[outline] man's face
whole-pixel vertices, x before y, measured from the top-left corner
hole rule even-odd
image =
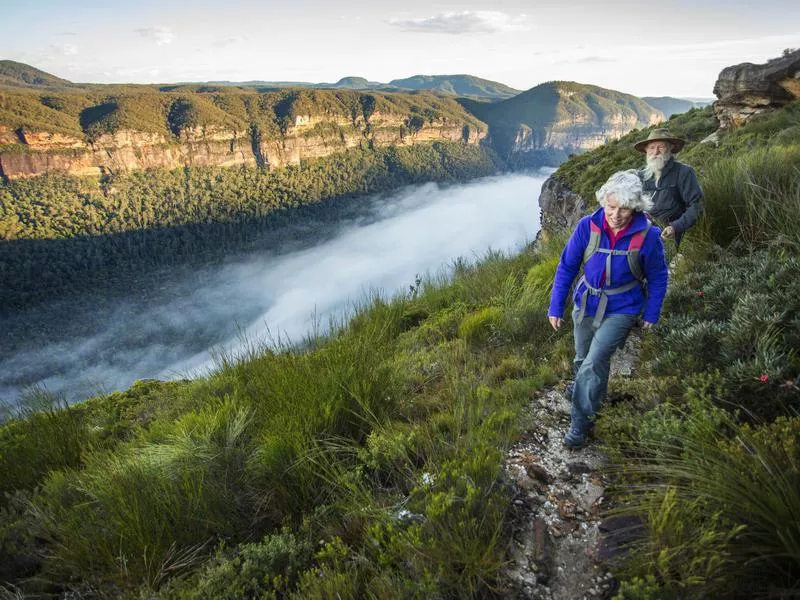
[[[652,158],[657,157],[662,155],[666,155],[670,154],[672,149],[671,145],[667,142],[663,141],[654,141],[647,144],[646,148],[646,152],[647,158]]]

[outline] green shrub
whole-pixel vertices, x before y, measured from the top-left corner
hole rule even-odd
[[[79,411],[43,392],[35,392],[33,397],[28,397],[29,410],[23,410],[19,417],[0,426],[0,506],[4,501],[3,496],[16,490],[31,489],[41,481],[49,472],[69,468],[77,468],[83,463],[84,455],[91,443],[91,436],[85,422],[79,415]]]
[[[30,577],[38,571],[41,561],[35,539],[35,522],[29,510],[31,493],[19,490],[12,493],[6,492],[3,505],[0,509],[0,580],[9,581],[15,578]]]
[[[310,542],[299,538],[289,530],[266,536],[261,542],[238,545],[232,552],[219,551],[215,557],[194,576],[184,581],[176,581],[159,593],[161,597],[170,600],[178,600],[186,598],[212,600],[227,598],[275,599],[284,597],[295,588],[301,573],[311,561],[313,550]]]
[[[482,344],[488,341],[491,335],[499,330],[504,320],[504,314],[500,308],[491,306],[479,310],[479,311],[468,314],[462,320],[459,326],[459,336],[471,344]]]
[[[628,484],[624,512],[645,516],[647,534],[631,557],[629,572],[654,575],[665,589],[667,596],[697,597],[764,594],[783,595],[795,585],[800,572],[800,471],[800,418],[779,418],[774,423],[757,427],[738,424],[722,410],[694,410],[657,428],[641,427],[635,444],[631,445],[639,457],[626,453],[617,472]],[[649,414],[645,417],[653,424],[658,420]]]
[[[768,420],[788,408],[800,406],[797,390],[786,383],[800,374],[800,359],[796,350],[800,345],[800,282],[795,274],[800,265],[793,256],[763,251],[739,257],[726,252],[719,256],[714,269],[708,269],[702,264],[687,267],[673,283],[667,295],[657,343],[645,345],[643,353],[652,374],[685,377],[690,374],[718,370],[723,374],[724,385],[717,400],[724,403],[739,405],[751,413]]]
[[[778,241],[790,244],[797,250],[800,246],[800,187],[797,182],[800,174],[800,147],[793,145],[754,149],[746,152],[737,153],[734,157],[718,160],[705,169],[702,180],[705,199],[705,231],[715,243],[726,245],[738,237],[752,247],[762,247]]]
[[[168,440],[138,448],[130,446],[114,454],[97,454],[90,457],[82,472],[56,472],[49,477],[35,501],[43,538],[52,540],[59,570],[117,573],[122,565],[122,578],[129,582],[143,580],[156,587],[171,570],[174,562],[206,544],[208,540],[218,535],[233,535],[243,530],[250,519],[241,488],[247,460],[251,420],[249,413],[229,402],[198,413],[189,413],[177,422]]]

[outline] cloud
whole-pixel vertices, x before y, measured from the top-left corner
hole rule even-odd
[[[78,54],[78,48],[76,45],[67,43],[65,44],[54,44],[50,45],[50,51],[57,54],[65,56],[74,55]]]
[[[236,44],[241,40],[238,38],[229,38],[217,40],[211,43],[211,46],[215,48],[222,48],[230,46]]]
[[[617,59],[613,58],[606,57],[600,56],[587,56],[589,57],[580,58],[574,62],[581,63],[604,63],[617,62]]]
[[[523,14],[516,16],[501,12],[493,11],[465,11],[457,12],[447,11],[430,17],[407,19],[391,19],[387,22],[393,26],[409,32],[457,34],[480,33],[492,33],[524,30],[527,16]]]
[[[153,26],[151,27],[134,29],[134,31],[149,40],[155,41],[158,46],[166,45],[172,43],[175,37],[174,33],[170,27],[160,26]]]

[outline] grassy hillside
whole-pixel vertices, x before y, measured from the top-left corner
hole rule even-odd
[[[563,353],[539,315],[546,301],[536,285],[553,272],[543,253],[528,251],[513,259],[491,254],[474,267],[459,262],[453,279],[436,278],[414,283],[406,297],[366,300],[353,319],[327,336],[309,340],[304,349],[254,349],[247,361],[221,363],[218,373],[202,381],[169,383],[141,382],[128,391],[65,408],[54,407],[0,428],[2,454],[3,518],[0,522],[0,575],[31,593],[58,593],[67,581],[83,581],[99,594],[152,595],[168,598],[271,597],[311,598],[348,597],[482,597],[503,595],[504,521],[510,496],[501,469],[504,450],[513,442],[520,412],[534,390],[554,381],[553,357]]]
[[[796,275],[800,262],[800,104],[796,103],[719,136],[718,143],[698,143],[716,128],[711,109],[696,109],[669,121],[670,131],[691,141],[679,157],[696,168],[705,193],[706,212],[701,223],[691,230],[682,249],[684,257],[673,277],[658,331],[646,337],[636,376],[612,381],[610,396],[617,401],[603,411],[597,428],[612,457],[611,471],[617,484],[612,498],[617,512],[643,521],[644,532],[621,569],[624,579],[618,598],[795,597],[800,583],[800,417],[800,289]],[[644,130],[563,164],[555,175],[587,198],[615,170],[636,166],[643,158],[631,150],[632,142],[647,136]]]

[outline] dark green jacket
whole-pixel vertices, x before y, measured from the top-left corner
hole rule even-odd
[[[645,194],[652,195],[653,208],[649,212],[652,218],[664,226],[671,225],[676,232],[675,239],[677,245],[685,231],[694,225],[702,213],[703,207],[703,194],[694,171],[691,167],[670,158],[665,167],[657,184],[654,177],[643,181],[643,190]],[[641,170],[640,175],[643,179],[645,171]]]

